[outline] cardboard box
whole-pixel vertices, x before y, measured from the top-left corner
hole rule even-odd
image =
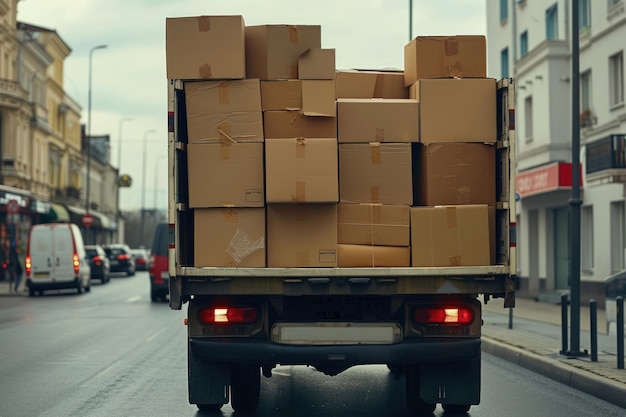
[[[336,203],[338,199],[338,180],[337,143],[336,139],[320,138],[309,139],[299,138],[295,139],[266,139],[265,144],[266,171],[266,203]]]
[[[267,208],[267,243],[268,267],[337,267],[337,204],[269,204]]]
[[[204,81],[188,82],[184,84],[186,103],[188,142],[201,144],[218,143],[263,142],[263,128],[259,80],[238,80],[236,81]]]
[[[335,86],[334,80],[302,80],[302,113],[307,116],[313,116],[336,117]]]
[[[302,81],[298,80],[272,80],[268,81],[261,81],[260,85],[261,91],[261,102],[263,111],[298,110],[302,108]]]
[[[245,24],[242,16],[199,16],[195,17],[166,18],[166,62],[168,79],[242,79],[246,77],[245,52]]]
[[[415,142],[419,141],[418,110],[418,101],[409,99],[337,99],[338,143],[397,142]]]
[[[321,27],[317,25],[263,25],[259,26],[245,26],[246,74],[248,78],[257,78],[262,80],[293,79],[298,79],[298,59],[303,53],[312,48],[321,48]]]
[[[488,207],[484,205],[465,205],[461,206],[418,207],[411,208],[411,232],[412,266],[419,267],[476,266],[485,266],[490,265],[490,243],[488,219]]]
[[[411,94],[419,103],[419,117],[420,141],[424,143],[451,142],[466,142],[495,143],[497,139],[496,92],[496,84],[495,79],[422,79],[412,86]]]
[[[404,86],[409,86],[419,79],[428,78],[447,78],[451,77],[458,78],[486,78],[486,36],[469,36],[422,36],[414,38],[404,48]]]
[[[264,187],[263,178],[264,172],[263,143],[226,143],[224,144],[189,144],[187,149],[188,169],[189,207],[193,208],[202,207],[264,207]]]
[[[261,102],[263,111],[300,110],[306,116],[336,117],[336,105],[334,95],[334,80],[270,80],[272,81],[261,81]]]
[[[303,53],[298,60],[298,78],[302,80],[335,80],[335,49],[327,49],[313,48]]]
[[[237,267],[266,267],[265,235],[265,208],[204,208],[194,210],[194,266]]]
[[[339,244],[337,248],[338,260],[338,267],[409,267],[411,262],[411,247],[376,246]]]
[[[494,145],[474,143],[443,143],[441,144],[414,144],[415,188],[414,200],[416,205],[430,206],[439,205],[480,204],[495,205],[496,194],[495,187],[495,164],[496,154]]]
[[[412,185],[412,174],[411,143],[374,143],[370,144],[339,144],[339,167],[340,203],[372,203],[409,206],[413,204]]]
[[[410,217],[409,206],[372,204],[342,204],[338,204],[338,244],[344,244],[390,246],[410,246]]]
[[[300,137],[309,138],[337,138],[337,119],[334,117],[317,117],[307,116],[298,111],[263,111],[264,129],[265,138],[296,138]]]
[[[409,99],[409,89],[404,86],[404,73],[400,71],[353,70],[339,70],[336,74],[336,98],[374,98],[397,99]]]

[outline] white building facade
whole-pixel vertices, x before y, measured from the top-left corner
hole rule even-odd
[[[569,290],[569,200],[571,196],[572,88],[572,0],[487,0],[488,76],[493,78],[514,77],[516,84],[517,177],[516,190],[519,196],[517,231],[519,291],[520,296],[552,298]],[[580,124],[581,198],[581,301],[584,305],[592,298],[604,305],[607,278],[626,269],[626,115],[624,79],[624,51],[626,47],[626,0],[575,0],[579,4],[580,80]]]

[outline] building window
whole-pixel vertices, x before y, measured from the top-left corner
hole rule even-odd
[[[528,33],[529,32],[525,31],[520,34],[520,57],[521,57],[525,56],[528,52]]]
[[[622,2],[622,0],[608,0],[608,7],[609,9],[618,4]]]
[[[594,251],[593,228],[593,210],[592,206],[582,207],[581,214],[581,267],[583,271],[590,272],[593,270],[594,264]]]
[[[590,0],[579,0],[579,30],[582,30],[591,26],[591,17]]]
[[[610,210],[611,210],[610,217],[611,224],[610,233],[610,252],[611,274],[619,272],[626,269],[626,215],[626,206],[623,200],[618,202],[612,202]]]
[[[533,135],[533,109],[532,96],[528,96],[525,100],[524,107],[525,137],[526,141],[528,142],[532,141]]]
[[[508,4],[509,0],[500,0],[500,22],[503,23],[507,21],[508,19]]]
[[[504,48],[501,52],[501,78],[505,78],[509,77],[509,63],[508,52],[508,48]]]
[[[557,4],[555,4],[546,10],[546,39],[552,40],[558,39],[558,13]]]
[[[609,57],[609,92],[610,106],[615,106],[624,103],[624,74],[623,51]]]

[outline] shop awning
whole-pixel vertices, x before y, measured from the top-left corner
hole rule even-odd
[[[85,208],[70,205],[66,205],[69,212],[71,222],[77,224],[78,226],[83,227],[83,217],[86,213]],[[102,228],[101,218],[93,211],[89,211],[93,216],[93,224],[89,227],[96,228]]]
[[[572,163],[556,162],[544,166],[524,171],[518,172],[516,176],[516,192],[521,197],[525,197],[558,190],[571,190],[572,184]],[[582,187],[582,174],[580,177],[580,184]]]
[[[49,211],[52,218],[59,222],[70,222],[70,218],[69,214],[67,210],[63,205],[51,202]]]

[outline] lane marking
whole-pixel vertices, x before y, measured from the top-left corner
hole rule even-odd
[[[140,300],[141,298],[141,296],[137,295],[138,296],[134,296],[127,299],[126,301],[130,303],[130,302],[134,302]]]
[[[146,339],[146,342],[150,342],[154,340],[159,334],[166,330],[165,326],[164,328],[162,328]]]

